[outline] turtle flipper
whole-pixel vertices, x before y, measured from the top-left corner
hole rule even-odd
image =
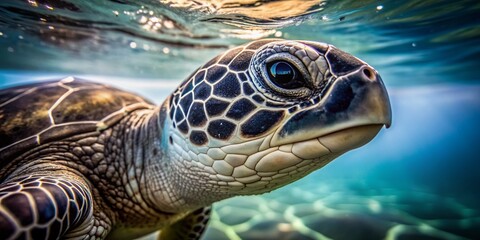
[[[164,229],[162,229],[158,238],[159,240],[163,240],[184,239],[193,240],[200,239],[207,225],[210,216],[211,208],[210,206],[201,208],[193,212],[174,224]]]
[[[80,236],[87,236],[93,226],[92,204],[92,199],[86,185],[80,181],[76,181],[71,179],[66,180],[62,177],[50,176],[27,176],[0,185],[0,239],[62,239]]]

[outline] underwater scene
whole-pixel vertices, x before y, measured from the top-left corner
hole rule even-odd
[[[0,5],[0,88],[73,76],[108,84],[143,96],[160,105],[189,75],[212,58],[230,48],[263,38],[277,38],[326,42],[363,60],[376,69],[382,77],[390,98],[392,113],[392,127],[382,129],[370,143],[344,154],[322,168],[295,182],[266,194],[236,197],[215,203],[208,227],[202,240],[277,239],[480,239],[480,1],[470,0],[453,1],[413,0],[400,1],[346,0],[333,1],[321,0],[114,0],[92,1],[56,0],[1,0]],[[140,239],[156,239],[156,233]]]

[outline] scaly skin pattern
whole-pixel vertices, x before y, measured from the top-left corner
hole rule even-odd
[[[156,107],[139,97],[110,87],[69,78],[56,82],[0,91],[0,120],[4,121],[0,134],[3,138],[0,147],[0,239],[130,239],[161,230],[159,239],[199,239],[207,224],[211,203],[234,196],[265,193],[292,182],[323,166],[346,151],[361,146],[373,138],[383,125],[390,125],[391,113],[387,95],[381,79],[370,66],[352,56],[324,43],[271,39],[257,41],[232,49],[206,63],[185,80],[164,103]],[[29,118],[24,114],[24,105],[15,105],[20,99],[35,96],[37,102],[28,105],[34,114]],[[19,136],[13,133],[22,128]]]

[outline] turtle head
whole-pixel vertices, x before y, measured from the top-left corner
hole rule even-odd
[[[165,146],[171,154],[170,161],[178,162],[198,179],[198,185],[206,186],[211,197],[218,191],[227,195],[252,194],[266,192],[296,180],[321,167],[347,151],[365,144],[371,140],[384,125],[389,126],[391,121],[391,110],[386,90],[378,73],[366,63],[328,44],[315,42],[270,39],[257,41],[230,50],[212,60],[200,68],[179,87],[166,102],[169,114],[165,123],[169,125],[164,133]]]

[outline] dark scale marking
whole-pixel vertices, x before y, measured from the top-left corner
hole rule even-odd
[[[252,99],[256,102],[261,104],[265,102],[265,99],[259,95],[253,95]]]
[[[64,216],[67,210],[68,204],[68,200],[66,197],[64,190],[60,188],[56,185],[46,183],[48,184],[42,184],[42,187],[49,192],[50,192],[53,197],[54,197],[57,209],[57,218],[62,219]]]
[[[37,215],[37,223],[39,224],[43,224],[47,223],[55,217],[56,213],[55,206],[52,199],[43,191],[39,189],[26,189],[23,191],[30,193],[34,200],[36,205]]]
[[[47,233],[47,229],[45,228],[33,228],[31,231],[31,235],[35,237],[35,239],[46,239]]]
[[[211,86],[206,83],[207,82],[202,82],[197,86],[195,87],[194,94],[194,98],[197,100],[206,100],[211,94]]]
[[[74,186],[71,182],[63,180],[61,182],[65,184],[66,186],[70,187],[74,187]]]
[[[198,72],[195,75],[194,80],[194,84],[197,85],[202,81],[203,81],[205,76],[205,71],[207,70],[202,70]]]
[[[28,240],[26,239],[30,240],[27,238],[26,232],[22,232],[17,238],[16,236],[16,240]]]
[[[20,181],[19,184],[23,185],[29,183],[34,182],[38,180],[38,178],[30,177],[32,178],[27,178]]]
[[[82,217],[86,217],[87,216],[86,213],[90,211],[93,207],[93,202],[88,199],[87,196],[88,195],[83,195],[84,197],[84,201],[82,201],[86,204],[83,206],[82,207]],[[83,192],[84,194],[89,194],[84,192]],[[82,188],[83,191],[86,190]]]
[[[198,102],[194,102],[188,114],[188,121],[191,126],[194,127],[202,126],[206,123],[207,119],[204,108],[203,103]]]
[[[298,107],[296,106],[292,106],[294,107],[291,107],[288,109],[289,113],[293,113],[298,110]]]
[[[210,135],[215,138],[225,140],[229,138],[235,130],[236,126],[235,124],[226,120],[213,120],[215,121],[211,121],[209,125],[207,130]]]
[[[49,232],[49,238],[47,239],[52,239],[60,235],[61,232],[63,234],[66,229],[64,226],[62,229],[62,226],[60,222],[56,220],[51,224]]]
[[[350,84],[344,81],[342,81],[337,84],[334,89],[337,94],[332,95],[325,105],[325,109],[329,112],[334,113],[345,111],[349,107],[355,96],[355,95]]]
[[[182,109],[177,109],[177,111],[175,113],[175,120],[176,122],[180,122],[184,119],[184,115],[182,111],[180,110]]]
[[[72,189],[75,195],[75,199],[78,207],[80,208],[78,209],[83,209],[85,200],[83,196],[79,191],[78,189],[81,189],[77,186]]]
[[[209,117],[216,116],[222,114],[226,109],[230,103],[225,101],[214,98],[210,98],[206,103],[206,107],[207,113]]]
[[[228,98],[234,98],[240,95],[240,85],[238,80],[235,74],[231,73],[228,73],[219,83],[215,84],[213,94],[217,96]]]
[[[315,126],[324,126],[330,125],[338,121],[338,114],[333,113],[328,111],[324,108],[315,108],[301,111],[292,116],[282,127],[279,132],[280,137],[287,136],[295,132],[300,128],[309,128]]]
[[[62,224],[62,228],[61,232],[65,232],[69,229],[71,225],[72,225],[74,224],[70,222],[70,218],[69,215],[65,215],[67,216],[63,219]],[[70,215],[70,211],[69,209],[69,213]]]
[[[191,92],[193,88],[193,81],[189,81],[188,83],[183,90],[181,95],[182,97],[187,94]]]
[[[16,227],[14,222],[1,211],[0,212],[0,239],[8,239],[15,231]]]
[[[245,98],[243,98],[233,103],[226,115],[228,117],[236,120],[240,120],[241,119],[255,109],[256,107],[252,102]]]
[[[189,130],[189,128],[188,124],[186,120],[185,120],[178,125],[178,129],[184,134],[187,134]]]
[[[200,232],[203,228],[204,227],[198,225],[196,226],[192,229],[196,232]]]
[[[8,185],[1,189],[2,192],[14,192],[20,190],[20,186],[16,184],[9,186]]]
[[[243,91],[244,95],[249,96],[253,94],[254,92],[255,94],[255,92],[248,82],[244,82],[242,86],[243,86]]]
[[[242,73],[238,73],[238,78],[243,82],[248,81],[247,75],[245,73],[241,72]]]
[[[243,51],[243,48],[239,47],[240,48],[237,48],[230,50],[220,59],[218,63],[221,64],[228,65],[235,57],[237,55],[242,51]]]
[[[193,100],[192,95],[193,94],[189,93],[180,100],[180,105],[185,113],[188,112],[189,109],[191,105]]]
[[[341,76],[359,68],[365,64],[361,62],[361,61],[354,57],[334,47],[330,47],[330,51],[327,52],[326,58],[330,65],[333,73],[337,76]]]
[[[59,182],[58,184],[61,188],[65,189],[69,189],[69,188],[65,183],[63,180],[60,184]],[[69,199],[73,199],[73,195],[71,191],[67,191],[67,190],[65,192],[67,195]]]
[[[252,137],[256,137],[266,132],[280,122],[284,115],[284,111],[277,111],[261,110],[255,114],[244,123],[241,127],[241,132],[243,136]]]
[[[62,221],[64,222],[58,223],[61,225],[61,229],[59,229],[60,233],[65,233],[68,229],[70,226],[69,222],[68,221],[68,217],[67,217]],[[50,231],[50,236],[53,236],[52,233],[54,231]],[[56,224],[57,221],[54,221],[54,223],[52,225]]]
[[[3,207],[10,210],[10,211],[20,223],[21,225],[25,227],[33,223],[34,219],[34,214],[30,206],[27,196],[21,193],[16,193],[5,197],[2,201],[2,207]],[[18,206],[23,206],[21,207]]]
[[[222,66],[213,66],[213,67],[207,70],[206,81],[211,82],[209,83],[214,83],[220,80],[225,74],[228,70],[226,67]]]
[[[229,68],[230,70],[235,71],[244,71],[248,69],[251,59],[254,53],[253,51],[245,51],[236,56],[235,59],[230,63]]]
[[[306,102],[301,102],[300,104],[300,108],[305,108],[310,106],[313,104],[309,101],[304,101]]]
[[[38,182],[30,182],[32,183],[23,184],[23,187],[36,187],[40,186],[40,183]]]
[[[173,107],[170,109],[169,115],[171,120],[172,119],[173,121],[174,117],[174,116],[176,109],[177,108]]]
[[[192,143],[196,145],[201,145],[199,146],[206,144],[208,142],[208,138],[206,134],[202,131],[192,131],[190,135],[190,140]]]
[[[69,203],[69,214],[67,214],[69,223],[72,224],[77,220],[79,211],[77,204],[72,200],[70,200]]]

